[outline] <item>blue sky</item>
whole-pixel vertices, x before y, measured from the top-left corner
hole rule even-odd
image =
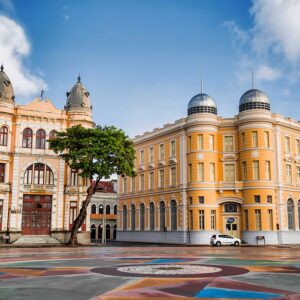
[[[295,0],[212,0],[208,1],[192,0],[64,0],[0,0],[0,59],[15,88],[17,103],[23,104],[38,96],[42,88],[46,89],[45,95],[59,108],[63,108],[66,98],[65,93],[73,86],[79,72],[83,83],[89,91],[94,109],[94,118],[97,124],[113,124],[123,129],[131,136],[163,125],[185,116],[188,102],[200,89],[201,75],[204,79],[204,91],[213,97],[217,103],[219,116],[230,117],[238,113],[238,102],[241,95],[251,87],[251,68],[254,64],[256,87],[266,92],[270,99],[272,111],[299,119],[300,65],[300,22],[297,17],[300,13],[299,1]]]

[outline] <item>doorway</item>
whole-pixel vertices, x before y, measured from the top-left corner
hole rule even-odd
[[[233,216],[235,217],[224,217],[224,222],[225,228],[224,233],[228,235],[230,235],[234,237],[239,238],[239,217],[237,216]]]
[[[22,235],[49,235],[51,231],[51,218],[52,200],[52,196],[48,195],[24,195],[23,198],[22,224]]]

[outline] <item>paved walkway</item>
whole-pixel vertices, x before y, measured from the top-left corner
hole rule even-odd
[[[194,298],[207,299],[300,299],[300,247],[296,246],[290,248],[262,247],[151,247],[85,247],[71,248],[65,247],[43,248],[0,248],[0,299],[40,299],[44,300],[61,299],[105,299],[176,299],[190,299]]]

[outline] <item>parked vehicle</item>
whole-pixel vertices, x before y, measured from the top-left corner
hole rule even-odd
[[[220,234],[216,234],[211,237],[210,244],[213,246],[230,245],[238,246],[241,244],[241,240],[232,236],[228,235]]]

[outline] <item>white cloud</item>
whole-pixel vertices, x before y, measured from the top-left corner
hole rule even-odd
[[[253,5],[250,11],[254,18],[253,39],[253,46],[256,51],[261,52],[271,51],[275,53],[283,54],[285,59],[292,63],[298,61],[300,58],[300,0],[254,0]]]
[[[70,18],[70,16],[68,15],[64,15],[64,20],[68,21]]]
[[[255,73],[255,76],[258,81],[260,80],[264,80],[271,81],[278,79],[280,77],[281,73],[278,69],[270,67],[270,66],[265,65],[261,65],[257,70]]]
[[[5,9],[9,11],[13,11],[14,10],[14,6],[11,0],[0,0],[0,6],[1,6]]]
[[[31,72],[24,66],[23,59],[27,57],[30,53],[30,44],[26,36],[23,28],[13,20],[0,14],[0,63],[4,64],[5,71],[9,77],[13,85],[15,93],[17,98],[29,98],[37,94],[42,89],[46,89],[46,85],[43,80]]]

